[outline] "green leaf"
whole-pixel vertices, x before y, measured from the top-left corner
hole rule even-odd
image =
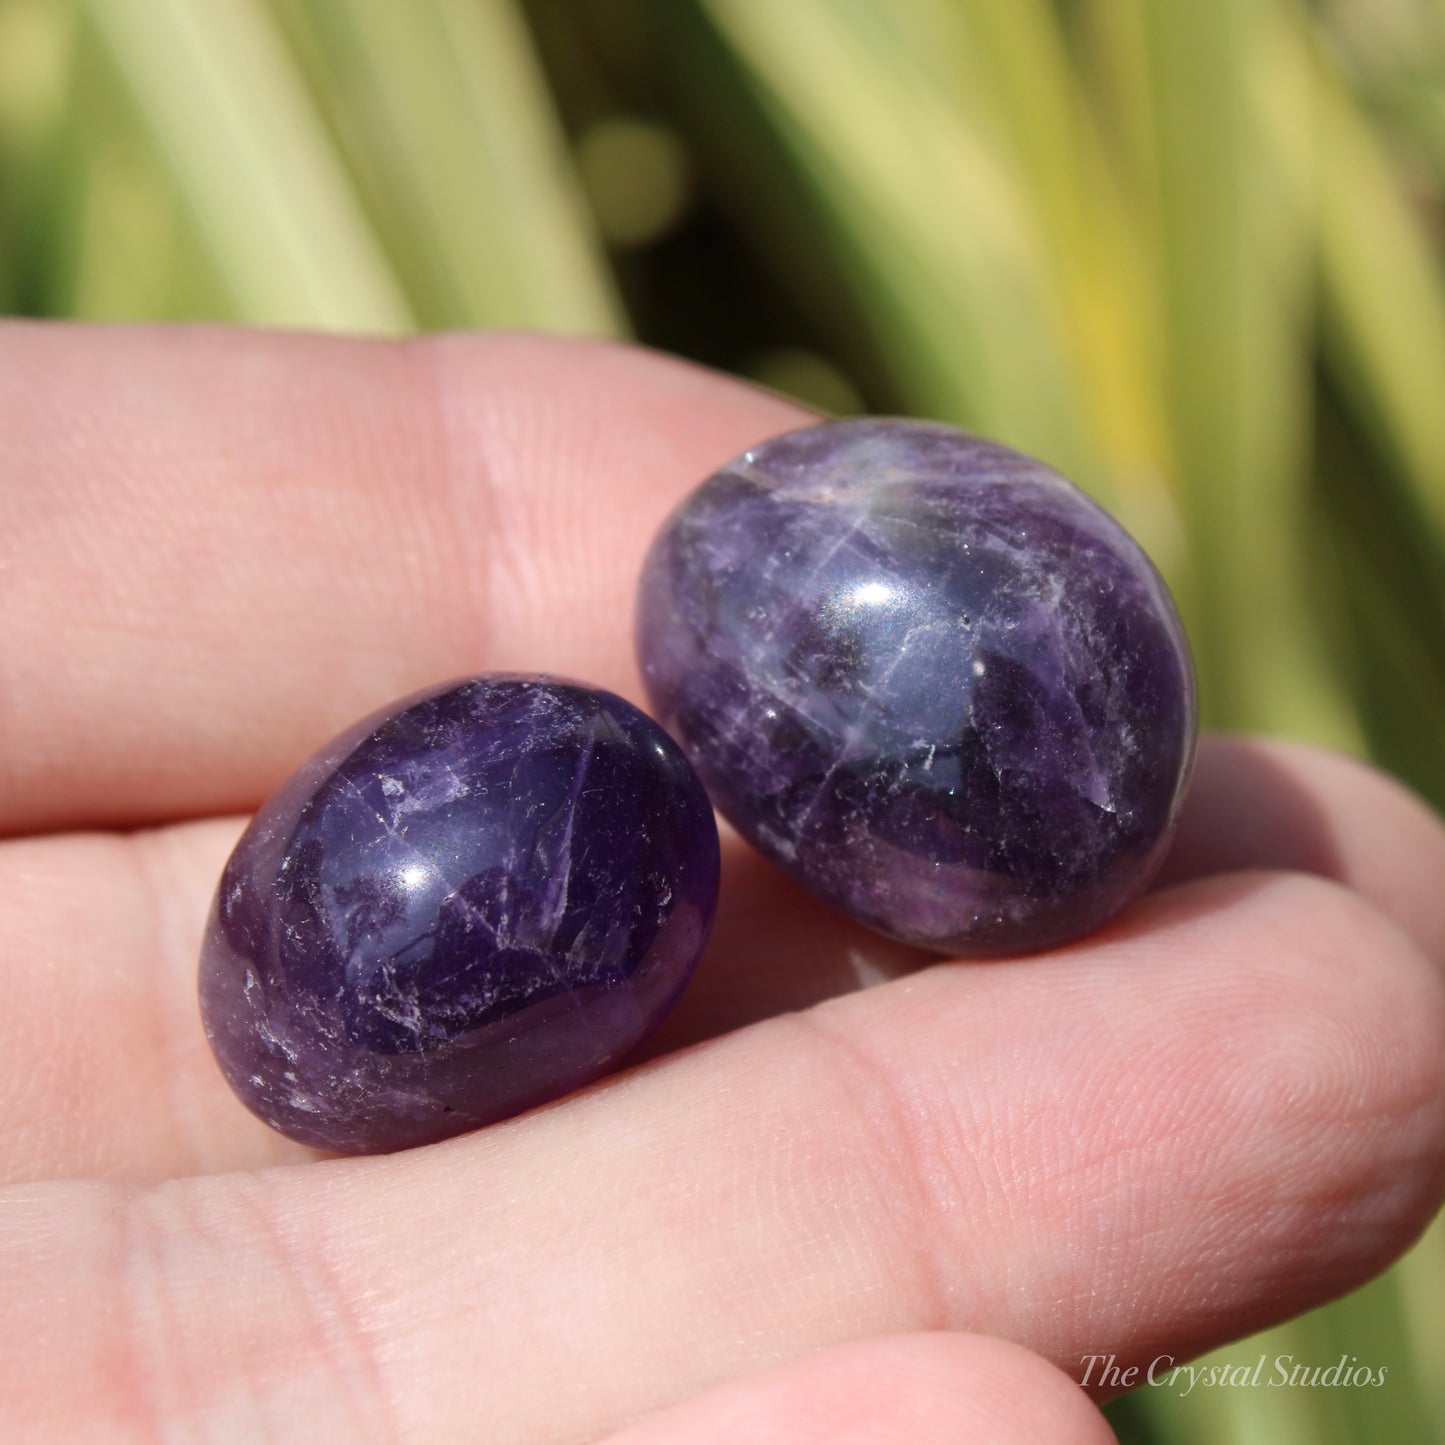
[[[337,143],[362,189],[371,216],[426,325],[531,327],[597,334],[622,334],[627,324],[526,31],[509,0],[406,0],[347,0],[278,0],[278,10],[305,56]]]
[[[269,11],[259,0],[81,0],[81,8],[134,100],[178,195],[200,234],[237,318],[253,322],[390,332],[405,331],[413,324],[412,311],[387,262]]]

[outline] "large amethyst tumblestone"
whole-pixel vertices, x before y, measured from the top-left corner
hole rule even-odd
[[[961,955],[1003,954],[1052,946],[1096,928],[1145,888],[1163,858],[1192,766],[1196,729],[1195,683],[1187,642],[1166,586],[1143,551],[1111,517],[1055,472],[1015,452],[937,424],[866,418],[821,424],[772,439],[731,462],[686,499],[655,540],[642,573],[637,626],[640,659],[655,715],[678,737],[725,818],[801,884],[875,929],[907,942]]]
[[[637,708],[611,693],[544,677],[501,675],[450,683],[418,693],[360,722],[320,750],[262,807],[227,863],[212,911],[199,971],[203,1022],[222,1071],[243,1102],[274,1128],[309,1145],[345,1152],[388,1150],[433,1141],[527,1109],[587,1083],[624,1058],[675,1001],[702,949],[716,906],[720,854],[712,811],[700,783],[673,741]]]

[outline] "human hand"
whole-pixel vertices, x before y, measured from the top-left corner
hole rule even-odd
[[[487,669],[553,670],[640,697],[630,646],[631,593],[643,550],[670,505],[720,461],[807,418],[781,400],[641,351],[518,337],[454,337],[398,345],[223,331],[10,326],[0,330],[0,600],[0,968],[0,1171],[0,1347],[9,1438],[424,1439],[663,1442],[1108,1439],[1102,1418],[1066,1377],[1089,1354],[1179,1358],[1311,1307],[1383,1269],[1429,1221],[1445,1189],[1445,831],[1420,803],[1368,768],[1306,748],[1207,738],[1178,841],[1159,887],[1104,931],[1071,947],[1008,963],[942,964],[849,925],[725,835],[722,912],[698,976],[639,1066],[527,1116],[446,1143],[389,1157],[319,1162],[248,1115],[222,1082],[199,1028],[194,979],[204,911],[242,818],[311,749],[358,715],[435,679]]]

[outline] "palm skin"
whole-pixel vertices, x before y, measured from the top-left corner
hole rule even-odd
[[[1181,1358],[1344,1292],[1385,1267],[1427,1224],[1445,1191],[1445,831],[1421,803],[1362,765],[1310,749],[1239,738],[1206,738],[1178,842],[1156,889],[1100,935],[1042,956],[981,966],[937,962],[863,932],[800,893],[729,836],[719,926],[693,987],[638,1065],[567,1100],[463,1139],[386,1158],[322,1161],[266,1130],[231,1097],[207,1051],[195,1007],[195,959],[210,891],[247,812],[317,743],[375,706],[439,678],[488,669],[552,670],[641,697],[630,648],[630,588],[649,536],[680,495],[727,456],[807,418],[784,401],[641,351],[523,337],[454,337],[400,344],[215,331],[9,326],[0,331],[0,467],[8,519],[0,538],[0,953],[6,1005],[0,1016],[2,1407],[11,1437],[697,1442],[1110,1439],[1076,1378],[1086,1355]]]

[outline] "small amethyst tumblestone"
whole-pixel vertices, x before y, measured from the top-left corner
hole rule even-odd
[[[434,1141],[547,1102],[594,1079],[621,1060],[655,1025],[678,996],[702,950],[715,910],[720,867],[716,828],[707,795],[675,743],[639,709],[607,692],[543,676],[499,675],[448,683],[413,695],[354,725],[305,763],[259,811],[224,868],[199,966],[201,1007],[207,1035],[228,1082],[251,1111],[291,1138],[335,1152],[383,1151]]]
[[[1082,492],[1035,460],[944,426],[897,419],[828,422],[768,440],[723,468],[680,505],[653,544],[642,574],[637,617],[638,651],[654,713],[680,741],[723,815],[782,870],[857,919],[900,940],[958,955],[1010,954],[1058,944],[1098,927],[1145,888],[1165,854],[1192,767],[1196,733],[1196,690],[1188,645],[1166,585],[1136,542]]]

